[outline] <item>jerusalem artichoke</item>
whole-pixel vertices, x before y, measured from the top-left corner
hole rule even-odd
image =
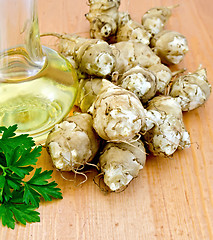
[[[64,34],[50,33],[46,33],[41,36],[56,36],[59,40],[58,47],[58,51],[70,60],[74,64],[76,69],[78,69],[83,73],[100,77],[104,77],[112,73],[115,63],[115,58],[110,47],[108,43],[102,40],[94,39],[90,39],[79,36],[75,34]]]
[[[144,138],[151,153],[156,156],[160,155],[161,156],[169,156],[173,154],[177,149],[182,149],[190,146],[190,139],[189,134],[185,128],[182,117],[182,111],[181,107],[179,103],[177,103],[175,99],[169,96],[165,96],[161,95],[152,99],[149,103],[147,109],[149,118],[147,119],[150,126],[145,133]]]
[[[157,88],[156,92],[162,94],[166,93],[165,92],[166,87],[168,86],[172,78],[172,73],[170,69],[165,65],[160,63],[161,64],[155,64],[149,67],[148,70],[149,70],[155,74],[157,81]]]
[[[92,126],[92,118],[89,114],[85,113],[79,113],[79,114],[69,117],[61,123],[55,125],[55,126],[49,134],[46,141],[46,146],[49,153],[52,159],[54,166],[58,169],[64,171],[71,171],[76,172],[84,167],[88,163],[93,159],[99,149],[100,139],[94,130]]]
[[[129,13],[127,12],[120,12],[119,10],[118,15],[118,28],[123,26],[124,25],[129,21],[131,20],[131,17]]]
[[[195,73],[190,73],[176,78],[172,84],[170,92],[170,96],[174,97],[180,104],[182,108],[182,111],[189,111],[199,107],[206,102],[206,101],[209,97],[211,92],[211,86],[207,80],[207,76],[206,69],[201,68],[194,72]]]
[[[90,37],[92,38],[101,39],[106,41],[110,38],[116,33],[118,24],[118,9],[120,5],[120,0],[109,0],[111,1],[105,0],[89,0],[88,2],[90,7],[89,11],[90,12],[85,15],[87,19],[90,23]]]
[[[150,99],[155,95],[157,88],[156,76],[153,73],[147,69],[143,68],[139,66],[136,66],[125,72],[118,80],[117,84],[121,87],[126,89],[136,94],[141,101],[143,103],[147,102]]]
[[[189,50],[187,40],[183,35],[177,32],[168,30],[163,30],[154,36],[151,40],[151,47],[152,45],[154,51],[161,59],[162,63],[167,64],[177,64],[181,62],[188,51]]]
[[[140,42],[135,41],[131,40],[133,41],[125,41],[112,44],[110,46],[115,57],[115,66],[114,71],[119,72],[117,73],[121,74],[133,67],[134,67],[138,65],[142,67],[148,68],[154,64],[156,64],[160,63],[160,58],[154,53],[153,52],[150,47]]]
[[[96,75],[94,76],[104,77],[110,74],[111,74],[112,71],[114,67],[115,61],[114,54],[113,56],[112,51],[108,43],[102,40],[94,39],[87,39],[84,41],[80,41],[76,44],[74,54],[74,58],[79,68],[82,71],[90,75]]]
[[[107,143],[102,152],[99,159],[99,163],[101,171],[104,175],[104,180],[105,184],[109,187],[111,191],[120,191],[128,185],[132,179],[138,176],[140,170],[144,167],[146,159],[146,154],[144,146],[141,140],[134,140],[130,142],[123,142],[119,143],[111,142]]]
[[[154,35],[158,33],[163,30],[165,25],[172,13],[171,9],[172,11],[173,6],[171,7],[155,7],[148,10],[143,16],[141,21],[146,30],[150,32],[150,33]]]
[[[108,141],[113,140],[121,141],[125,140],[129,140],[135,137],[140,131],[143,125],[145,120],[145,116],[144,109],[140,101],[135,94],[120,87],[116,86],[112,83],[106,80],[102,80],[103,86],[101,90],[96,99],[91,107],[88,111],[92,114],[93,118],[93,126],[96,131],[100,137]]]
[[[116,41],[119,42],[124,41],[135,40],[143,43],[144,44],[149,45],[150,43],[151,34],[140,24],[135,21],[131,20],[129,20],[129,21],[121,25],[118,29],[116,36]]]

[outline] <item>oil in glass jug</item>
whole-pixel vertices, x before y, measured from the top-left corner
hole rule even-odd
[[[14,124],[18,125],[18,133],[26,133],[33,137],[36,141],[40,141],[44,140],[48,132],[69,113],[74,104],[77,93],[78,83],[76,73],[71,64],[62,56],[54,50],[50,48],[41,45],[39,32],[37,12],[36,0],[0,0],[0,96],[0,125],[7,127]]]

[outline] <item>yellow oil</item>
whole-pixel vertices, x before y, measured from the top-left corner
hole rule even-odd
[[[1,68],[1,72],[4,76],[1,78],[6,80],[0,83],[0,125],[7,126],[18,124],[18,132],[30,134],[36,140],[40,140],[44,139],[46,134],[52,129],[54,125],[62,120],[70,111],[74,104],[77,93],[78,83],[75,71],[69,62],[55,51],[47,47],[43,47],[45,59],[44,63],[36,65],[36,66],[28,60],[24,51],[21,51],[21,47],[17,47],[8,53],[11,63],[11,69],[5,71]],[[19,56],[18,57],[12,54],[16,52]],[[15,59],[11,61],[11,56]],[[16,61],[22,58],[22,60]]]

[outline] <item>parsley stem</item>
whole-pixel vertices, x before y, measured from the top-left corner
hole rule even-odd
[[[7,175],[6,171],[8,168],[9,167],[5,167],[0,164],[0,168],[1,168],[3,172],[3,176],[6,176]]]

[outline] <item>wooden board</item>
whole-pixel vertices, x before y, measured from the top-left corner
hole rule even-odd
[[[139,177],[132,182],[124,192],[105,195],[93,182],[96,171],[88,173],[88,181],[77,188],[74,183],[63,179],[58,171],[54,171],[53,177],[58,183],[63,193],[63,200],[55,200],[51,202],[41,202],[39,210],[41,217],[41,222],[32,224],[26,226],[16,225],[15,230],[0,226],[0,240],[98,240],[102,239],[107,240],[163,240],[172,239],[176,240],[189,239],[209,240],[213,238],[213,144],[213,93],[207,103],[199,109],[184,114],[184,122],[191,136],[192,146],[188,149],[176,152],[172,158],[148,157],[145,168],[140,173]],[[180,3],[179,7],[174,10],[173,14],[166,27],[180,32],[187,37],[190,50],[179,67],[187,67],[188,71],[194,71],[201,64],[207,68],[209,80],[213,84],[213,4],[211,0],[202,1],[198,0],[177,1],[171,0],[152,0],[148,1],[136,0],[122,0],[121,10],[128,10],[134,20],[140,21],[141,15],[151,7],[163,5],[168,6]],[[39,0],[39,17],[41,33],[48,32],[65,32],[88,33],[88,22],[84,19],[84,15],[88,10],[87,0]],[[53,169],[49,156],[44,149],[37,165],[47,169]],[[69,174],[68,179],[74,176]]]

